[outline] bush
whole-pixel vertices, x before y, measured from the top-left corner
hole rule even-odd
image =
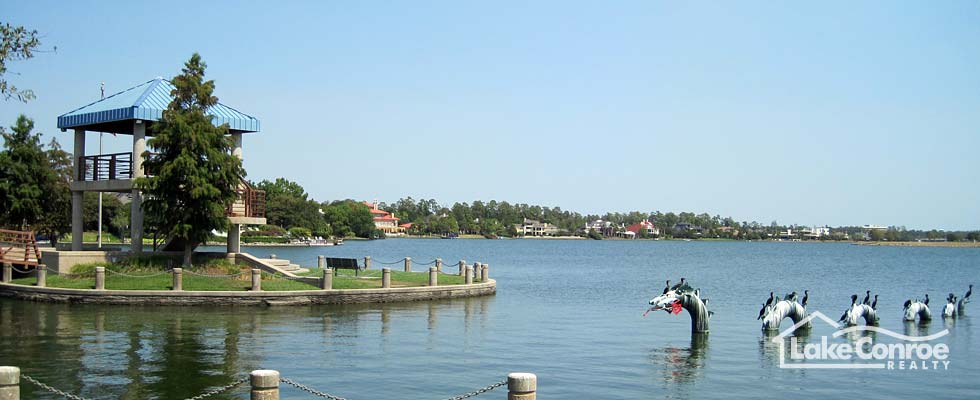
[[[311,230],[303,227],[294,227],[289,229],[289,235],[294,238],[308,238],[312,236]]]

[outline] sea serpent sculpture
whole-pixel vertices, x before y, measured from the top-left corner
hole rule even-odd
[[[970,284],[968,291],[964,295],[959,301],[957,306],[958,310],[957,310],[959,314],[965,314],[965,305],[969,303],[972,292],[973,284]]]
[[[692,289],[683,277],[680,283],[671,287],[668,280],[663,294],[654,298],[649,301],[651,307],[643,314],[644,316],[651,311],[658,311],[662,310],[672,314],[679,314],[682,309],[687,311],[691,317],[691,329],[692,333],[705,333],[709,332],[709,321],[712,314],[707,308],[706,303],[709,300],[700,298],[700,289]]]
[[[927,298],[927,302],[920,302],[918,299],[914,300],[907,300],[904,304],[904,321],[914,321],[918,317],[920,322],[927,322],[932,319],[931,312],[928,305],[928,295]]]
[[[798,301],[798,293],[794,291],[781,299],[777,296],[774,297],[772,292],[760,311],[758,319],[762,320],[762,327],[763,331],[778,331],[780,324],[784,319],[789,318],[793,321],[794,325],[807,318],[806,303],[808,299],[808,291],[806,291],[802,303]],[[812,325],[809,320],[804,324],[797,329],[810,329]]]
[[[846,310],[844,312],[839,321],[844,323],[847,326],[856,326],[862,318],[867,326],[877,326],[879,322],[875,307],[870,303],[870,289],[863,302],[857,302],[857,294],[851,296],[852,302],[850,307]],[[876,299],[874,305],[876,305],[877,301]]]

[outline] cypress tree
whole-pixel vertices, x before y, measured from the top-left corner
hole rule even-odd
[[[206,65],[196,52],[185,64],[181,74],[173,78],[173,99],[159,121],[150,128],[152,136],[146,143],[157,153],[150,157],[148,152],[144,153],[146,169],[153,172],[154,176],[137,179],[136,184],[145,197],[143,207],[148,220],[156,221],[158,231],[171,238],[180,238],[185,242],[183,264],[190,267],[192,251],[199,244],[205,242],[213,229],[226,229],[228,221],[226,214],[227,207],[237,199],[236,189],[244,173],[240,160],[230,153],[233,147],[228,125],[215,126],[206,112],[219,101],[213,94],[214,80],[204,81]]]

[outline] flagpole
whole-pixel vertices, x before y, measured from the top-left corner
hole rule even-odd
[[[98,238],[98,248],[101,249],[103,240],[102,229],[103,201],[103,194],[100,190],[98,193]],[[104,133],[100,132],[99,139],[99,156],[101,157],[103,150],[103,134]],[[101,94],[101,98],[104,99],[104,82],[102,82],[100,88]],[[97,175],[98,171],[93,172]]]

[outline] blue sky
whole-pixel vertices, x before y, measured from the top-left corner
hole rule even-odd
[[[553,206],[584,213],[639,210],[707,212],[749,221],[841,225],[904,225],[910,228],[980,229],[980,3],[973,1],[915,2],[827,2],[796,4],[764,2],[470,2],[86,2],[4,1],[0,20],[40,30],[45,46],[58,51],[8,65],[8,80],[34,90],[39,98],[29,103],[0,102],[0,125],[9,126],[20,112],[35,118],[38,130],[69,146],[70,135],[56,130],[56,116],[98,99],[100,81],[111,94],[158,76],[172,77],[195,50],[203,56],[222,102],[261,119],[263,131],[245,138],[245,167],[253,181],[281,176],[299,182],[318,200],[434,198],[443,203],[493,199]],[[106,152],[126,150],[130,138],[107,136]]]

